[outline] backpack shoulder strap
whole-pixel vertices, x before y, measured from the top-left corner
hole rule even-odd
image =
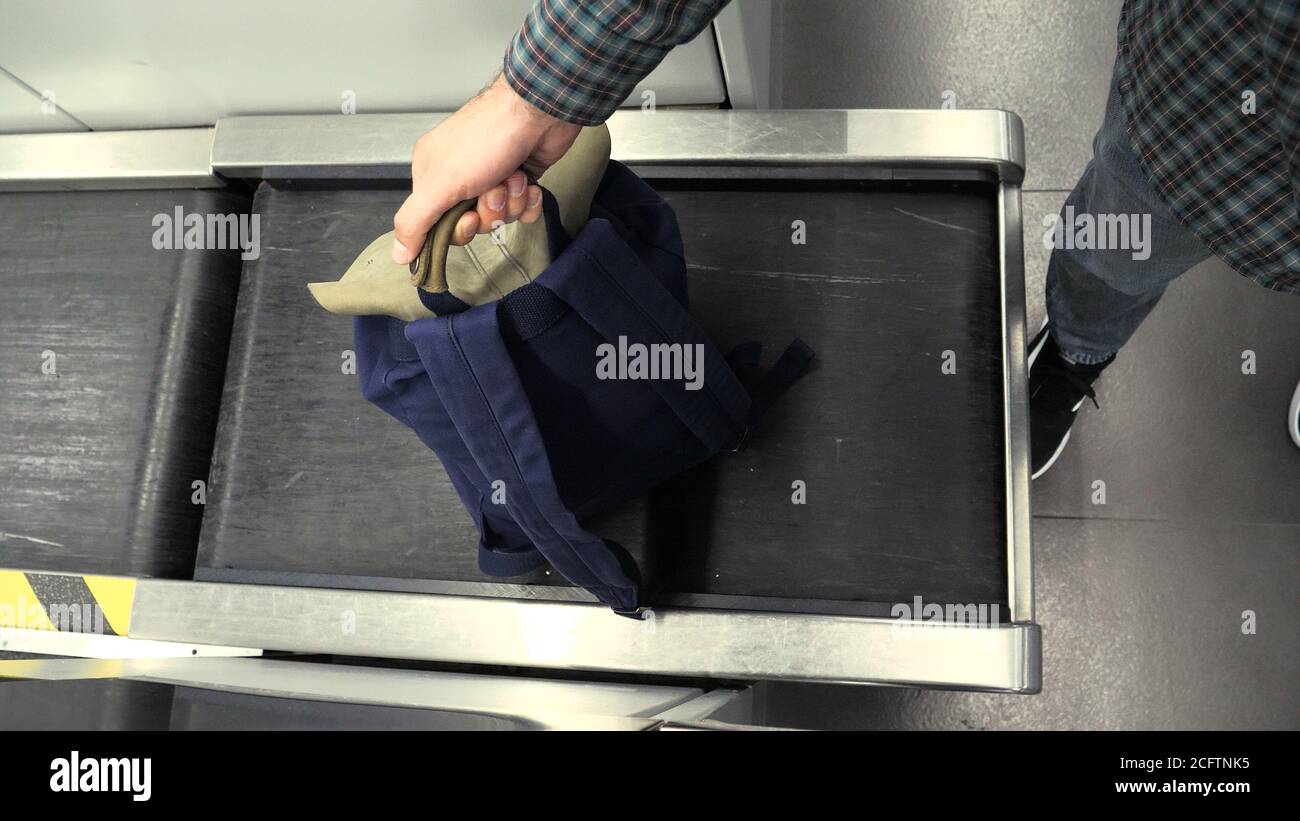
[[[486,478],[503,481],[507,511],[544,557],[567,579],[584,587],[623,616],[639,614],[639,579],[634,561],[618,543],[599,538],[585,530],[562,501],[531,407],[502,339],[495,310],[465,312],[420,322],[418,331],[409,334],[457,431]]]
[[[776,362],[763,376],[757,385],[750,390],[751,404],[747,423],[752,427],[757,424],[776,400],[809,370],[815,355],[813,349],[797,336],[786,348]]]

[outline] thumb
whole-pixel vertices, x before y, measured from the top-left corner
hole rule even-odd
[[[431,195],[421,190],[415,190],[406,199],[394,217],[395,238],[392,250],[392,258],[395,263],[406,264],[415,259],[424,243],[426,236],[441,215],[454,204],[454,200],[444,196]]]

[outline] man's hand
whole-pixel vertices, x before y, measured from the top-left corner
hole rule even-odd
[[[490,86],[417,141],[412,158],[413,190],[393,219],[396,235],[392,255],[395,262],[405,265],[417,256],[428,231],[442,214],[460,200],[478,196],[478,207],[460,217],[452,242],[463,246],[477,233],[486,233],[499,224],[519,220],[530,224],[541,215],[541,188],[527,183],[526,171],[535,179],[569,149],[582,128],[542,113],[517,95],[500,76]]]

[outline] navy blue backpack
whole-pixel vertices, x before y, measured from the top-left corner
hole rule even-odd
[[[686,269],[681,237],[672,208],[650,187],[621,164],[611,161],[595,195],[588,221],[575,238],[567,236],[551,193],[544,190],[544,213],[552,263],[530,283],[493,302],[470,308],[450,294],[420,294],[436,317],[407,322],[388,316],[357,316],[354,321],[360,386],[365,397],[414,431],[436,453],[480,532],[478,563],[484,574],[501,577],[526,573],[546,563],[622,615],[639,617],[645,604],[637,564],[622,546],[584,530],[583,519],[644,492],[718,452],[738,450],[771,402],[807,369],[814,352],[797,338],[751,392],[732,368],[754,369],[760,349],[747,342],[726,358],[710,343],[687,311]],[[601,378],[596,363],[606,342],[624,352],[636,345],[692,345],[704,355],[693,384],[679,378]],[[452,224],[459,211],[440,220],[440,227]]]

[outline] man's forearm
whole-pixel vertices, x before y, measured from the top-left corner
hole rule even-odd
[[[599,2],[576,0],[538,0],[505,54],[503,74],[515,93],[543,112],[570,123],[588,126],[604,122],[630,94],[635,85],[659,64],[672,47],[695,37],[729,0],[606,0]]]

